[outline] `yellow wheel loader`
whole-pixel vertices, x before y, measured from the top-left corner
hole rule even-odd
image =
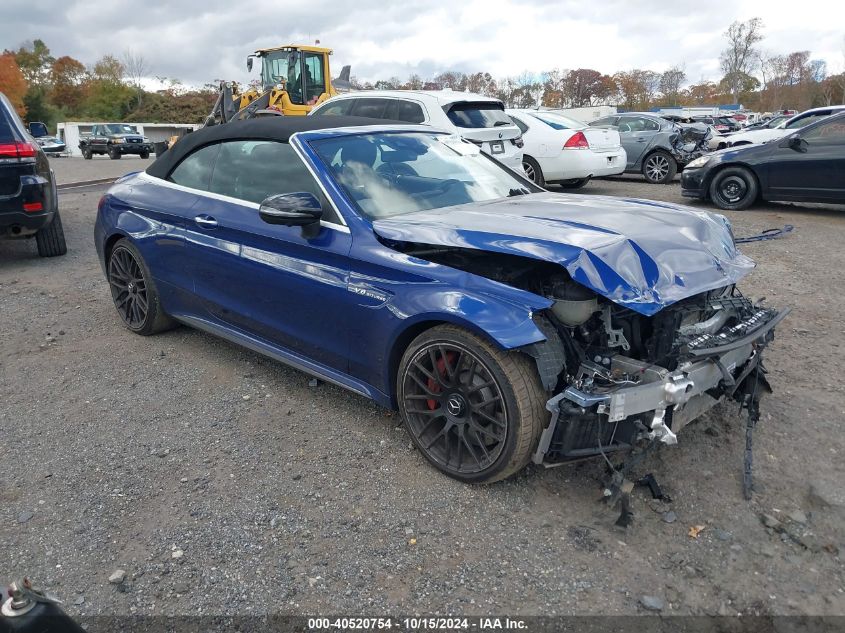
[[[206,125],[225,123],[230,121],[269,115],[303,116],[308,114],[314,106],[337,94],[352,89],[349,80],[350,66],[345,66],[336,80],[331,80],[329,60],[332,50],[315,46],[286,45],[278,47],[257,50],[247,58],[247,69],[251,72],[256,58],[261,60],[261,74],[260,85],[242,91],[236,82],[221,82],[219,96],[211,113],[206,121]]]

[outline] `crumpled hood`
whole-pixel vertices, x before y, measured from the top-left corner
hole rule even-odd
[[[561,264],[575,281],[616,303],[648,316],[681,299],[737,282],[754,267],[754,262],[737,251],[726,219],[721,216],[683,206],[645,200],[573,194],[540,193],[485,202],[418,212],[374,221],[375,234],[389,240],[458,247],[512,254]]]

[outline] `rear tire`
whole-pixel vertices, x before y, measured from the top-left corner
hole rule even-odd
[[[588,176],[587,178],[567,180],[559,182],[559,186],[565,189],[579,189],[583,187],[591,180]]]
[[[677,172],[677,163],[673,157],[664,151],[655,151],[647,157],[643,163],[642,172],[647,181],[653,184],[670,184]]]
[[[37,231],[35,237],[39,256],[44,257],[52,257],[66,255],[67,249],[61,218],[57,209],[50,224]]]
[[[758,196],[759,188],[755,175],[749,170],[743,167],[728,167],[718,172],[714,177],[709,188],[709,194],[712,201],[719,208],[725,210],[740,210],[745,209],[755,202]]]
[[[121,158],[121,154],[112,147],[111,146],[108,150],[108,155],[110,159],[115,160],[119,159]]]
[[[522,161],[522,165],[526,176],[539,187],[545,187],[546,184],[542,170],[538,162],[530,156],[524,155]]]
[[[107,275],[114,304],[126,327],[137,334],[148,336],[174,327],[175,323],[163,310],[158,291],[152,276],[138,249],[128,240],[124,238],[117,242],[109,255],[107,266]]]
[[[400,412],[413,442],[430,463],[448,476],[467,483],[488,483],[507,478],[527,466],[536,447],[542,430],[548,423],[549,415],[545,408],[547,397],[532,359],[517,352],[501,350],[486,340],[460,327],[452,325],[441,325],[426,331],[413,340],[403,355],[397,377],[397,396]]]

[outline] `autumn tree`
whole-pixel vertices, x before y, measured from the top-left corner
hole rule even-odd
[[[685,105],[702,105],[714,102],[718,94],[718,87],[712,82],[703,80],[698,83],[688,86],[682,93],[682,97]]]
[[[457,91],[462,91],[466,89],[467,75],[461,72],[451,71],[447,71],[438,74],[433,78],[433,82],[441,86],[441,89],[449,89]]]
[[[24,104],[24,98],[28,89],[28,84],[17,62],[13,53],[8,52],[0,55],[0,92],[5,94],[16,110],[21,117],[26,116],[26,108]]]
[[[422,78],[417,74],[411,74],[408,79],[406,83],[403,85],[403,89],[412,90],[421,90],[424,84]]]
[[[69,113],[78,113],[85,97],[85,83],[87,79],[87,73],[84,65],[73,57],[63,56],[53,62],[50,73],[50,84],[49,97],[53,104]]]
[[[567,70],[562,71],[558,69],[554,69],[543,74],[543,94],[541,102],[543,106],[553,108],[563,108],[565,105],[564,84],[564,80],[569,71]]]
[[[563,80],[563,89],[564,95],[571,107],[591,106],[596,95],[602,89],[602,74],[596,70],[580,68],[569,72]]]
[[[88,84],[84,109],[87,115],[93,118],[109,120],[120,120],[129,112],[131,103],[134,99],[134,91],[122,81],[125,74],[125,67],[117,58],[111,55],[105,55],[95,63],[89,74],[91,78]]]
[[[39,86],[48,83],[49,77],[50,69],[54,60],[47,45],[41,39],[37,39],[32,42],[27,43],[21,46],[14,54],[17,63],[25,79],[30,86]]]
[[[491,74],[486,72],[475,72],[467,75],[467,79],[465,89],[470,92],[490,96],[495,90],[495,81]]]
[[[650,106],[659,87],[660,75],[653,71],[638,69],[634,69],[630,71],[616,73],[613,77],[621,98],[627,110],[645,110]]]
[[[744,85],[747,81],[747,77],[751,75],[756,57],[755,52],[755,46],[763,40],[762,30],[764,22],[759,18],[753,18],[745,22],[737,21],[733,22],[724,34],[728,41],[728,47],[721,52],[720,63],[724,76],[722,81],[736,102]]]
[[[682,66],[675,66],[663,72],[660,77],[659,84],[659,92],[663,95],[666,105],[678,105],[681,86],[686,79],[686,74]]]

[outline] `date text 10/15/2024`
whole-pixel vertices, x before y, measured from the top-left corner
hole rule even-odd
[[[506,630],[527,630],[528,626],[524,620],[505,617],[403,617],[399,618],[385,617],[342,617],[336,618],[318,617],[308,619],[308,629],[312,631],[327,630],[339,631],[354,630],[388,630],[397,629],[401,631],[439,631],[454,630],[458,631],[467,630],[485,631]]]

